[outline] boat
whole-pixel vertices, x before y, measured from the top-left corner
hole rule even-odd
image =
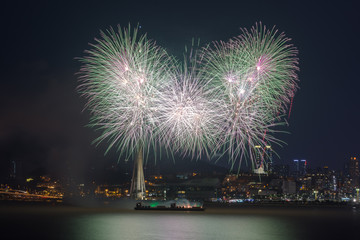
[[[176,206],[176,204],[174,203],[169,207],[163,205],[153,206],[155,207],[149,206],[143,206],[140,202],[136,204],[135,210],[149,210],[168,211],[204,211],[205,209],[204,207],[200,206]]]

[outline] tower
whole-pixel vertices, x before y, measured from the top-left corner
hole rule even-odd
[[[300,176],[302,176],[306,175],[307,161],[303,159],[303,161],[302,159],[299,163],[299,172]]]
[[[254,173],[259,174],[266,174],[267,172],[271,172],[272,168],[273,159],[272,158],[272,149],[270,145],[266,145],[263,149],[261,146],[258,145],[254,147],[254,155],[253,155],[255,159]]]
[[[270,145],[267,145],[265,149],[265,155],[264,157],[267,168],[266,170],[271,173],[272,171],[273,173],[273,160],[272,149]]]
[[[254,154],[253,154],[255,162],[253,172],[256,174],[265,174],[264,167],[262,152],[262,150],[261,146],[257,145],[256,145],[253,150],[254,152]]]
[[[359,162],[357,158],[356,157],[352,157],[350,158],[349,167],[349,173],[350,177],[352,180],[352,187],[359,187],[359,181],[360,175],[359,166]]]
[[[256,169],[261,167],[262,163],[261,152],[261,146],[257,145],[256,147],[255,145],[254,153],[255,163],[255,167]]]
[[[145,184],[143,166],[143,154],[142,147],[140,147],[138,151],[137,156],[134,160],[133,176],[132,177],[130,192],[131,198],[133,198],[137,200],[143,200],[145,197]]]
[[[299,165],[299,161],[300,160],[297,159],[293,160],[293,162],[292,175],[296,176],[297,177],[299,176],[299,172],[300,170]]]

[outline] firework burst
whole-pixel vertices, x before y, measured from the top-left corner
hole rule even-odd
[[[159,140],[164,146],[174,152],[181,152],[185,155],[188,154],[194,157],[200,158],[202,154],[210,156],[209,149],[217,149],[219,136],[222,131],[223,112],[220,106],[221,102],[212,97],[212,91],[206,89],[201,83],[200,78],[194,70],[186,70],[174,74],[171,83],[163,91],[157,105],[158,106]]]
[[[172,60],[163,49],[157,46],[151,41],[147,39],[146,35],[139,36],[136,28],[132,33],[129,26],[128,30],[118,27],[118,31],[111,29],[105,32],[101,32],[101,39],[95,39],[97,44],[91,44],[92,49],[85,52],[88,55],[81,59],[83,65],[80,72],[81,76],[79,90],[88,101],[86,106],[91,112],[92,117],[89,125],[102,132],[101,136],[94,141],[96,142],[109,141],[108,150],[114,146],[122,153],[133,154],[140,146],[148,150],[152,143],[153,136],[156,126],[155,112],[157,108],[154,104],[159,95],[159,90],[169,79]]]
[[[273,137],[274,127],[278,125],[284,124],[284,115],[291,100],[297,89],[297,75],[298,67],[297,50],[289,41],[283,33],[279,34],[273,28],[269,30],[260,23],[250,30],[242,29],[241,35],[226,42],[215,42],[202,50],[199,58],[202,72],[207,86],[218,91],[217,98],[225,101],[223,111],[227,114],[225,128],[222,139],[225,152],[229,153],[231,162],[246,157],[252,159],[255,146],[263,148],[270,143],[279,143],[280,141]]]
[[[101,39],[97,39],[91,50],[86,51],[87,56],[81,59],[83,65],[80,72],[81,76],[79,90],[87,100],[86,108],[90,110],[92,116],[90,125],[103,133],[95,142],[109,141],[108,150],[114,146],[122,153],[133,153],[143,148],[148,152],[150,147],[159,144],[171,151],[198,157],[205,155],[209,156],[223,147],[223,153],[228,152],[232,162],[246,158],[253,159],[253,148],[263,148],[270,143],[282,143],[274,137],[275,127],[285,123],[284,116],[297,89],[297,75],[298,67],[297,50],[283,33],[278,33],[274,28],[268,29],[261,24],[257,24],[249,31],[243,28],[241,35],[226,42],[216,42],[189,56],[191,60],[181,66],[161,48],[157,46],[144,35],[138,37],[137,30],[122,30],[101,32]]]

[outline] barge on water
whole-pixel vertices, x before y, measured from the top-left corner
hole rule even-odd
[[[136,204],[135,210],[149,210],[168,211],[203,211],[206,209],[201,206],[176,206],[175,202],[174,204],[173,202],[170,207],[167,207],[163,205],[153,206],[155,207],[149,206],[143,206],[140,202]]]

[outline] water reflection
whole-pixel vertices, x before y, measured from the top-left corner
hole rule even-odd
[[[110,208],[60,207],[15,207],[13,208],[0,208],[0,225],[1,239],[22,239],[97,240],[116,240],[123,239],[136,240],[145,239],[149,240],[154,239],[241,239],[274,239],[278,240],[287,239],[295,240],[300,239],[312,240],[325,239],[358,239],[358,231],[360,227],[360,208],[313,209],[309,208],[301,209],[282,208],[278,209],[257,208],[241,209],[208,209],[204,212],[163,212],[124,210]]]
[[[214,239],[274,239],[278,240],[287,239],[296,239],[296,227],[288,221],[279,218],[269,217],[238,215],[208,215],[188,213],[170,214],[143,213],[145,214],[101,214],[90,216],[81,216],[72,220],[71,224],[73,236],[77,239],[92,239],[96,240],[107,239],[111,240],[126,239],[136,240],[145,239],[180,239],[178,240],[193,239],[205,240]]]

